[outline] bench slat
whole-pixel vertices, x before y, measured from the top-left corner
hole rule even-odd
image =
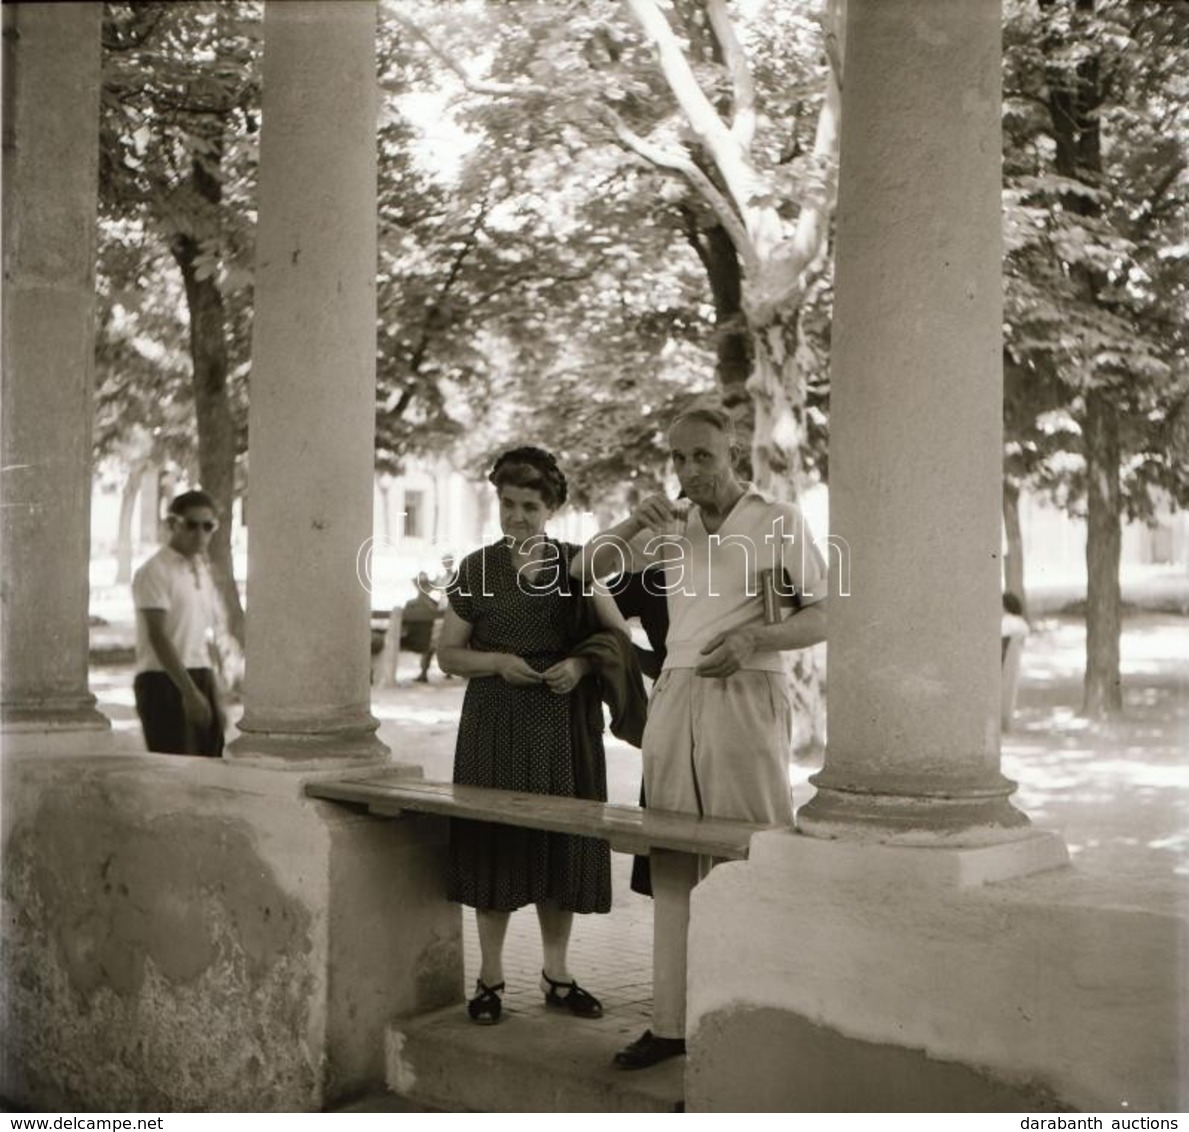
[[[306,783],[306,795],[328,800],[367,805],[376,816],[396,816],[407,811],[434,814],[607,839],[615,851],[646,854],[652,849],[666,849],[730,859],[746,859],[751,836],[769,826],[588,800],[500,790],[381,774],[330,781],[326,780]]]

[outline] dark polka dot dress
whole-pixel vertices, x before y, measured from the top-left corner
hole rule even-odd
[[[581,913],[610,911],[610,851],[602,840],[457,819],[451,824],[448,898],[484,910],[511,911],[529,904],[552,901],[561,909]],[[454,763],[454,783],[561,796],[576,796],[570,734],[572,697],[556,695],[545,685],[517,688],[497,676],[469,678],[461,714]],[[474,650],[516,653],[540,672],[568,656],[572,647],[568,563],[579,547],[551,540],[558,556],[532,581],[517,575],[509,545],[503,540],[464,557],[448,596],[453,610],[473,627],[469,645]],[[598,800],[607,800],[602,735],[594,736],[599,784]]]

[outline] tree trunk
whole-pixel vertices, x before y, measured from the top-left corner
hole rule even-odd
[[[1083,427],[1087,483],[1087,648],[1083,712],[1090,718],[1102,718],[1122,711],[1122,697],[1119,661],[1121,524],[1119,409],[1108,389],[1093,386],[1086,391]],[[1069,27],[1060,21],[1052,26],[1044,48],[1052,55],[1069,54],[1071,44],[1078,49],[1076,70],[1049,67],[1049,102],[1055,145],[1055,166],[1060,175],[1098,183],[1102,176],[1101,118],[1099,113],[1103,98],[1100,60],[1086,21],[1096,13],[1096,0],[1075,0]],[[1104,276],[1088,267],[1075,265],[1074,276],[1089,301],[1106,305]],[[1096,218],[1102,209],[1097,199],[1081,193],[1066,193],[1062,202],[1071,213]],[[1053,9],[1053,0],[1041,0],[1041,10]]]
[[[1121,602],[1119,574],[1121,554],[1121,519],[1118,414],[1108,395],[1101,390],[1088,393],[1083,424],[1087,481],[1087,645],[1083,711],[1088,718],[1101,719],[1122,712],[1120,660]]]
[[[160,521],[161,472],[158,459],[154,459],[147,463],[141,485],[140,502],[140,544],[156,546],[161,540]]]
[[[805,487],[802,445],[806,434],[804,416],[804,386],[797,362],[798,308],[786,308],[771,312],[766,322],[751,327],[754,363],[748,386],[754,408],[754,431],[752,437],[753,479],[761,489],[782,498],[793,498]]]
[[[200,249],[199,241],[190,235],[178,235],[170,245],[183,277],[190,319],[190,342],[193,367],[193,386],[197,421],[199,473],[203,489],[213,497],[221,522],[209,546],[212,571],[226,611],[229,629],[242,645],[244,638],[243,610],[235,580],[230,541],[235,479],[235,432],[227,390],[227,355],[223,298],[214,274],[198,279],[197,263]]]
[[[136,461],[131,464],[122,490],[118,526],[116,584],[121,585],[130,583],[132,579],[132,567],[133,553],[131,532],[135,504],[149,463],[145,461]]]
[[[245,638],[243,610],[236,584],[230,542],[235,480],[236,436],[227,388],[228,366],[224,304],[216,270],[207,261],[199,271],[200,255],[219,243],[222,188],[220,170],[225,124],[221,117],[208,122],[208,145],[202,158],[194,157],[188,187],[202,207],[189,230],[177,232],[170,241],[170,250],[182,273],[189,312],[193,388],[197,421],[199,474],[203,487],[214,499],[221,523],[209,547],[212,572],[224,606],[228,629],[242,646]]]
[[[715,311],[715,376],[723,406],[731,415],[743,448],[738,469],[745,478],[752,479],[751,442],[754,430],[754,411],[747,385],[752,371],[751,337],[742,305],[743,284],[742,271],[737,250],[728,232],[719,224],[701,225],[694,207],[683,206],[681,210],[686,239],[697,254],[706,272]]]
[[[1027,605],[1024,581],[1024,552],[1019,507],[1020,488],[1018,484],[1005,478],[1003,485],[1003,515],[1007,546],[1003,582],[1005,592],[1013,594],[1019,599],[1023,611],[1022,615],[1027,618]]]
[[[750,342],[742,307],[742,274],[737,253],[728,233],[722,226],[715,224],[705,232],[706,257],[704,261],[715,310],[716,380],[721,390],[724,407],[731,412],[750,401],[746,387],[752,366]]]
[[[805,433],[804,410],[804,388],[797,361],[796,341],[798,311],[783,310],[762,327],[752,329],[754,365],[748,386],[754,413],[754,429],[751,449],[754,481],[761,490],[780,499],[795,499],[805,486],[801,446]],[[826,709],[825,705],[826,653],[822,647],[789,652],[794,726],[793,749],[803,756],[824,750],[826,740]],[[814,537],[819,539],[827,533],[815,530]]]

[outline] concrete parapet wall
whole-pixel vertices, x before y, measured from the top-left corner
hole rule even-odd
[[[0,1092],[29,1107],[102,1111],[311,1111],[383,1080],[383,1030],[391,1018],[459,1001],[463,988],[459,909],[443,899],[444,828],[431,822],[383,822],[301,796],[305,775],[248,768],[223,761],[152,755],[5,755],[3,786],[3,1043]]]
[[[689,1055],[685,1090],[688,1111],[1183,1111],[1189,1099],[1184,1073],[1187,1024],[1183,967],[1189,914],[1175,882],[1102,881],[1066,867],[994,883],[965,883],[977,870],[954,869],[945,858],[962,850],[889,848],[819,841],[790,832],[756,837],[751,860],[719,866],[693,894],[689,970]]]

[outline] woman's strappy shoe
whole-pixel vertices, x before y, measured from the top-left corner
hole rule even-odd
[[[476,980],[476,996],[468,1001],[468,1015],[473,1022],[482,1025],[494,1025],[500,1021],[502,1010],[502,1003],[499,993],[505,989],[505,982],[501,981],[493,986],[488,986],[480,980]]]
[[[545,1001],[547,1005],[568,1010],[576,1016],[586,1018],[600,1018],[604,1012],[600,1001],[578,985],[576,981],[562,982],[550,979],[542,970],[541,990],[545,993]]]

